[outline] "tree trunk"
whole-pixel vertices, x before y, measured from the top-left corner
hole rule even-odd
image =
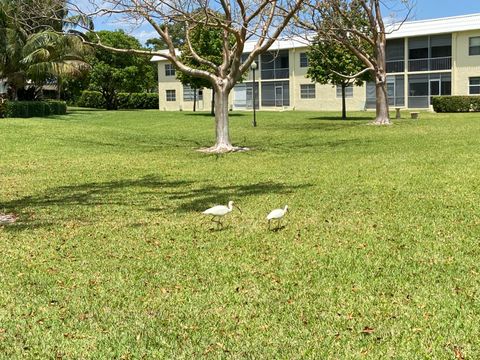
[[[374,124],[379,125],[390,125],[389,112],[389,107],[387,91],[386,78],[386,74],[377,73],[376,78],[376,116]]]
[[[62,81],[60,77],[57,77],[57,100],[61,100],[62,83]]]
[[[215,102],[216,92],[214,88],[212,88],[212,92],[211,109],[211,116],[215,116]]]
[[[346,120],[347,119],[346,114],[346,83],[344,82],[343,81],[341,85],[342,87],[342,120]]]
[[[377,40],[376,45],[376,50],[377,66],[375,70],[376,94],[376,117],[373,124],[380,125],[390,125],[389,113],[389,109],[387,89],[386,72],[386,57],[385,46],[386,42],[384,33],[379,33],[380,39]]]
[[[193,88],[194,92],[194,99],[193,108],[193,112],[196,112],[196,108],[197,96],[197,89],[195,88]]]
[[[215,147],[211,148],[211,152],[215,152],[219,153],[224,152],[228,152],[236,149],[231,145],[229,135],[229,119],[228,100],[230,89],[223,87],[214,90],[215,112],[216,138],[216,142]]]

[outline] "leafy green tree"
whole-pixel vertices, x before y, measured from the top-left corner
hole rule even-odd
[[[316,39],[307,52],[309,66],[306,76],[321,84],[330,84],[342,87],[342,119],[346,119],[346,88],[351,85],[361,86],[364,82],[372,79],[370,72],[360,73],[364,68],[363,62],[347,48],[341,44],[335,42]],[[358,77],[354,75],[361,73]]]
[[[156,81],[152,66],[147,58],[139,57],[135,54],[123,53],[116,53],[97,47],[94,54],[90,59],[91,68],[90,77],[89,89],[102,92],[108,110],[118,109],[118,101],[117,96],[119,92],[139,92],[156,87]],[[92,42],[101,41],[102,44],[121,49],[140,49],[142,48],[138,40],[134,37],[126,34],[123,30],[109,31],[100,31],[95,34],[91,33],[86,35]]]

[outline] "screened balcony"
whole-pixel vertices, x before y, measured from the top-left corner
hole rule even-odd
[[[422,71],[427,71],[450,70],[452,67],[452,56],[446,57],[429,58],[417,59],[412,59],[408,61],[409,67],[409,72]],[[388,63],[387,68],[388,70]]]
[[[285,79],[289,79],[289,57],[288,50],[283,50],[276,52],[268,52],[261,55],[261,80]]]
[[[408,69],[410,72],[421,71],[427,71],[450,70],[452,67],[452,38],[450,33],[445,35],[417,37],[409,39],[409,52]]]
[[[404,72],[404,70],[405,62],[402,60],[395,60],[391,61],[386,61],[386,69],[387,73]]]
[[[387,73],[404,72],[404,68],[405,64],[404,60],[405,58],[405,50],[404,39],[397,39],[387,40],[386,47],[386,69]]]

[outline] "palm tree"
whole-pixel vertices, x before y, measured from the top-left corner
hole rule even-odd
[[[8,87],[11,91],[11,95],[15,100],[17,97],[17,91],[24,86],[26,81],[25,66],[20,62],[22,58],[22,51],[28,37],[27,33],[22,27],[15,23],[14,19],[8,16],[9,11],[13,11],[10,3],[5,1],[0,4],[0,78],[6,81]]]
[[[67,34],[62,34],[52,31],[42,31],[29,37],[23,49],[23,57],[21,61],[26,67],[26,74],[35,84],[43,84],[53,80],[57,85],[57,97],[60,98],[62,87],[62,80],[66,78],[74,78],[80,76],[90,69],[90,65],[85,61],[85,57],[91,52],[91,48],[83,43],[79,37]]]
[[[28,12],[28,1],[22,0],[0,0],[0,78],[5,80],[9,89],[9,98],[18,100],[19,90],[25,89],[29,82],[38,86],[28,87],[32,89],[53,81],[57,84],[58,96],[60,98],[62,79],[77,76],[89,69],[89,65],[84,61],[84,57],[89,53],[87,46],[75,35],[62,33],[63,25],[62,20],[32,19],[30,13],[23,14],[24,10]],[[58,0],[56,7],[59,18],[68,16],[62,7],[62,1]]]

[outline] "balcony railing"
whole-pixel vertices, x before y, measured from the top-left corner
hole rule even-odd
[[[394,60],[390,61],[387,61],[386,64],[386,69],[387,73],[404,72],[404,61],[402,60]]]
[[[449,70],[452,68],[452,64],[451,57],[440,57],[436,58],[432,58],[414,59],[409,60],[409,72],[422,71],[430,71],[445,70]]]
[[[262,69],[261,72],[261,79],[265,80],[276,79],[287,79],[289,76],[289,68],[277,68],[275,69]]]

